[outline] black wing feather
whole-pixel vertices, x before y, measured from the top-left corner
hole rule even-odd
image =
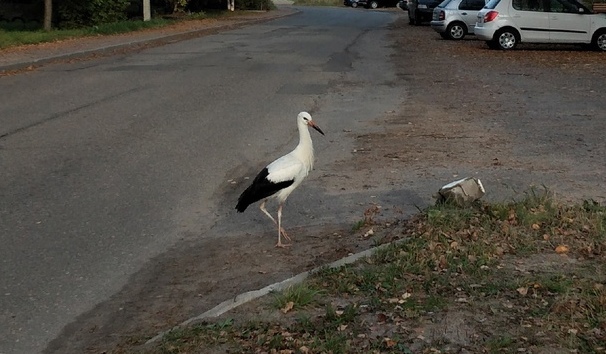
[[[250,186],[239,196],[236,208],[237,212],[244,212],[249,205],[274,194],[283,189],[288,187],[294,183],[294,179],[275,183],[268,180],[267,177],[269,173],[267,168],[264,168],[255,178]]]

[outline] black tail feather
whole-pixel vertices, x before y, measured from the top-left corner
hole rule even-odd
[[[282,189],[286,188],[294,183],[294,180],[285,181],[276,183],[267,180],[268,172],[267,168],[264,168],[255,178],[250,186],[242,193],[238,199],[238,202],[235,208],[238,212],[244,212],[250,204],[254,203],[260,200],[268,197],[276,193]]]

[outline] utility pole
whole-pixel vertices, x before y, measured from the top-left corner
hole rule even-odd
[[[150,0],[142,0],[143,2],[143,20],[145,21],[149,21],[151,18],[151,11]]]
[[[45,8],[44,13],[44,20],[43,24],[45,32],[46,31],[50,31],[52,27],[52,0],[44,0],[44,4]]]

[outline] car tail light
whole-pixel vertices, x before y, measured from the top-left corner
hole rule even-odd
[[[485,23],[493,21],[498,15],[498,12],[496,11],[488,11],[484,17],[484,18],[483,22]]]
[[[438,20],[441,21],[445,20],[445,13],[444,11],[440,11],[439,14]]]

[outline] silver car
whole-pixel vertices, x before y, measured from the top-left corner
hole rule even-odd
[[[585,5],[575,0],[554,0],[550,1],[522,0],[492,0],[478,13],[475,31],[479,39],[485,41],[490,48],[505,50],[514,50],[518,43],[557,43],[580,44],[602,52],[606,52],[606,14],[593,12]]]
[[[474,29],[477,19],[477,14],[485,5],[485,0],[445,0],[434,9],[431,23],[431,27],[435,30],[445,39],[459,40],[463,38],[468,34],[474,34]]]

